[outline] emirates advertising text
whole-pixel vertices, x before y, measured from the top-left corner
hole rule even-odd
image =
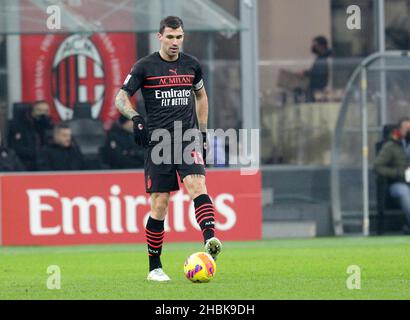
[[[1,245],[62,245],[112,243],[145,243],[144,227],[150,213],[150,196],[145,192],[144,173],[135,171],[123,171],[108,173],[76,173],[17,175],[8,175],[0,176],[1,230]],[[256,240],[261,238],[261,189],[260,172],[254,175],[242,176],[239,170],[207,170],[207,186],[215,206],[215,227],[222,240]],[[169,209],[165,224],[166,237],[168,242],[198,241],[201,237],[200,229],[195,218],[195,211],[193,203],[181,183],[180,190],[171,194]]]

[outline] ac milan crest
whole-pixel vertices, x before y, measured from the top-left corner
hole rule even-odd
[[[51,106],[50,114],[55,122],[63,121],[72,119],[76,104],[85,102],[90,104],[92,118],[101,120],[107,130],[117,118],[119,114],[114,103],[115,97],[122,84],[123,78],[127,73],[136,60],[136,35],[115,33],[99,33],[90,35],[80,34],[66,36],[54,34],[46,35],[21,35],[22,74],[24,74],[22,85],[22,101],[46,100]]]
[[[58,113],[61,119],[66,120],[72,118],[73,110],[76,104],[86,102],[90,103],[92,118],[98,118],[103,104],[105,88],[104,77],[104,70],[101,56],[93,42],[87,36],[81,35],[72,35],[63,41],[57,51],[53,63],[53,72],[52,85],[54,102]]]

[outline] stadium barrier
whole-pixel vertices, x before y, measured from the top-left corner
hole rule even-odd
[[[58,174],[44,173],[38,174],[0,175],[0,241],[3,246],[20,245],[64,245],[130,243],[145,243],[144,227],[150,211],[150,202],[149,195],[145,193],[144,176],[142,172],[130,171],[103,173],[62,173]],[[223,240],[254,240],[261,239],[262,227],[261,176],[259,171],[256,175],[240,175],[240,170],[208,170],[207,175],[207,186],[215,206],[216,233]],[[178,192],[172,193],[169,206],[169,213],[165,222],[166,242],[199,241],[203,238],[196,222],[194,207],[185,189],[181,188]]]

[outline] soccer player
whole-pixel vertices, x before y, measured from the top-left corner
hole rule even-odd
[[[134,134],[136,143],[146,148],[144,168],[146,192],[150,194],[151,200],[151,213],[146,226],[146,235],[149,259],[149,273],[147,279],[155,281],[169,281],[170,279],[163,270],[160,258],[164,236],[164,221],[167,211],[171,191],[179,190],[177,173],[194,203],[196,218],[202,232],[206,251],[215,259],[221,250],[222,244],[214,235],[214,206],[208,194],[205,181],[204,154],[206,150],[206,137],[208,117],[208,101],[203,81],[201,68],[197,59],[180,51],[184,38],[184,27],[183,22],[179,17],[169,16],[161,21],[159,32],[157,36],[160,42],[160,50],[141,59],[135,64],[116,97],[116,106],[121,113],[133,121],[134,125]],[[185,141],[178,147],[177,143],[171,142],[172,151],[168,154],[172,161],[158,164],[158,160],[153,162],[155,141],[151,140],[153,133],[156,129],[165,129],[170,133],[171,139],[176,140],[174,134],[174,123],[181,123],[183,133],[192,128],[197,128],[195,118],[194,107],[196,107],[197,120],[199,127],[202,153],[195,151],[191,153],[192,161],[186,161],[184,156],[181,162],[175,159],[174,147],[183,150],[189,144]],[[129,99],[141,88],[147,113],[147,122],[137,111]]]

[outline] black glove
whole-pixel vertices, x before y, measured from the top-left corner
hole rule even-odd
[[[207,133],[205,132],[201,132],[202,136],[202,154],[204,162],[205,166],[206,164],[206,160],[208,145],[207,137]]]
[[[148,132],[144,118],[140,115],[137,115],[132,118],[133,123],[134,139],[136,144],[143,147],[147,147],[149,143],[148,136]]]

